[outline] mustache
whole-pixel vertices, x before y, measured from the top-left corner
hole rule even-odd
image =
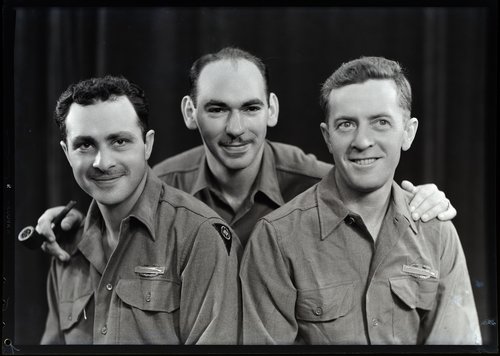
[[[126,174],[127,172],[125,169],[117,168],[104,171],[97,169],[93,168],[95,169],[90,170],[88,174],[87,173],[88,178],[96,180],[108,180],[112,179],[117,178]]]
[[[249,137],[243,137],[239,136],[241,137],[233,138],[229,137],[223,138],[220,142],[221,145],[242,145],[250,143],[254,142],[253,141],[253,139]]]

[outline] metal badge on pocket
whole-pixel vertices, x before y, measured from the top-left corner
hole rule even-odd
[[[165,271],[165,267],[163,266],[136,266],[134,270],[135,273],[138,274],[143,277],[155,277],[159,275],[163,275]]]
[[[438,277],[438,271],[434,270],[430,267],[426,265],[418,264],[407,265],[405,264],[402,269],[405,273],[409,274],[418,278],[425,279],[432,278],[437,279]]]

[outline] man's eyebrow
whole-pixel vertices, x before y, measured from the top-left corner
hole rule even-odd
[[[128,131],[118,131],[120,132],[113,133],[106,136],[106,140],[109,141],[116,140],[114,139],[126,138],[131,139],[135,138],[135,135]]]
[[[209,106],[213,106],[228,107],[228,105],[224,102],[217,100],[212,99],[210,100],[204,104],[204,106],[205,108]]]
[[[247,101],[242,104],[243,107],[247,106],[258,105],[265,105],[263,101],[259,99],[253,99],[248,101]]]
[[[76,136],[72,141],[72,147],[76,147],[81,144],[84,143],[96,144],[94,143],[96,142],[95,139],[91,136],[87,136],[81,135],[83,136]]]

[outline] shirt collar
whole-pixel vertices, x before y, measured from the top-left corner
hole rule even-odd
[[[283,205],[285,203],[283,198],[281,192],[277,176],[275,160],[273,152],[267,140],[264,144],[264,150],[261,165],[257,176],[254,191],[250,194],[253,196],[255,192],[260,191],[266,195],[270,199],[279,206]],[[192,195],[196,195],[199,191],[216,186],[215,181],[208,167],[205,154],[203,151],[203,156],[200,161],[200,165],[197,177],[190,193]]]
[[[316,191],[316,197],[319,213],[320,235],[321,240],[329,236],[346,217],[351,214],[350,210],[346,208],[342,201],[338,198],[339,194],[335,178],[335,167],[333,167],[324,179],[318,183],[318,187]],[[406,193],[396,182],[392,182],[391,194],[392,196],[391,203],[395,214],[403,216],[414,233],[417,234],[417,227],[411,216],[408,205],[411,197],[410,193]]]
[[[155,240],[155,221],[158,204],[163,188],[162,183],[152,172],[151,168],[148,168],[145,186],[142,192],[130,213],[124,220],[128,219],[132,217],[143,224],[147,229],[152,239]],[[84,226],[84,235],[92,234],[96,232],[100,233],[103,222],[101,213],[95,200],[93,200],[88,211]]]
[[[320,235],[321,240],[325,239],[326,237],[330,235],[332,231],[336,229],[339,224],[348,216],[350,212],[339,198],[339,194],[335,179],[335,167],[333,167],[323,179],[318,184],[316,191],[316,197],[319,213]]]
[[[412,197],[411,193],[404,191],[397,183],[393,181],[392,186],[392,198],[391,202],[392,202],[395,214],[400,215],[407,221],[414,234],[418,234],[418,230],[415,221],[411,217],[411,213],[409,210],[409,204]]]

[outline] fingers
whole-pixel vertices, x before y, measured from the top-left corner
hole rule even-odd
[[[55,242],[44,242],[41,247],[44,252],[56,257],[61,261],[64,262],[68,261],[70,258],[69,254],[60,247],[57,242],[53,241]]]
[[[44,237],[47,241],[43,243],[41,247],[44,252],[57,257],[60,261],[67,261],[71,258],[68,253],[62,249],[56,241],[56,237],[53,231],[52,221],[64,208],[64,206],[59,206],[53,208],[47,209],[38,220],[37,225],[35,228],[38,233]],[[61,222],[61,228],[66,231],[81,224],[83,220],[83,215],[77,209],[72,209]]]
[[[83,217],[82,213],[75,209],[71,209],[66,216],[61,222],[61,229],[65,231],[68,231],[75,227],[79,226],[82,222],[83,221]]]
[[[438,190],[435,184],[427,184],[425,185],[417,186],[415,190],[415,195],[410,203],[410,210],[412,213],[412,218],[415,220],[421,219],[425,222],[437,217],[441,213],[447,211],[450,205],[448,200],[443,192]]]
[[[403,180],[401,184],[401,187],[405,190],[411,193],[415,193],[416,188],[411,182],[407,180]]]
[[[45,211],[40,217],[35,228],[38,233],[46,238],[50,242],[55,242],[55,236],[51,226],[52,220],[65,208],[62,206],[57,207],[51,208]]]
[[[444,221],[453,219],[457,214],[457,211],[450,203],[447,210],[437,215],[438,219]]]

